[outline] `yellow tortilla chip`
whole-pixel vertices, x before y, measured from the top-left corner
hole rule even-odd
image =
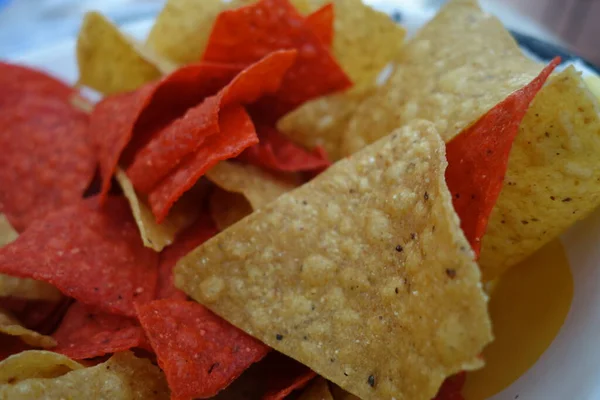
[[[165,247],[173,243],[177,233],[192,223],[197,218],[201,211],[202,207],[198,199],[202,197],[201,193],[203,190],[199,187],[195,187],[194,189],[187,192],[179,199],[170,212],[169,215],[161,224],[157,223],[155,218],[146,202],[138,196],[125,172],[121,169],[117,169],[115,177],[122,189],[125,196],[128,200],[135,220],[141,235],[144,246],[151,248],[159,253]]]
[[[60,291],[53,286],[47,283],[26,278],[20,278],[4,274],[0,274],[0,297],[14,297],[33,300],[40,300],[57,301],[62,298]],[[18,238],[18,234],[14,229],[4,214],[0,214],[0,248]]]
[[[130,352],[116,353],[106,362],[93,367],[78,369],[67,373],[59,377],[48,379],[27,379],[14,384],[0,384],[0,398],[13,400],[72,399],[119,400],[159,400],[163,399],[168,400],[170,396],[167,384],[162,372],[148,360],[137,358]]]
[[[342,155],[349,155],[384,136],[397,127],[416,119],[425,119],[433,122],[446,142],[514,91],[525,85],[538,75],[543,67],[524,56],[514,40],[498,19],[483,12],[475,0],[452,0],[404,46],[398,60],[398,66],[386,84],[359,106],[342,138]]]
[[[331,393],[333,397],[334,400],[360,400],[359,398],[347,392],[341,388],[337,385],[333,384],[330,384]]]
[[[460,228],[445,181],[445,146],[431,123],[419,122],[400,129],[349,159],[340,161],[308,183],[280,197],[208,241],[182,259],[175,268],[175,285],[235,325],[279,351],[305,364],[319,374],[364,399],[432,399],[444,378],[459,371],[479,368],[484,363],[477,356],[492,337],[485,296],[481,288],[480,273],[469,245]]]
[[[330,391],[328,383],[325,379],[318,377],[310,385],[301,395],[298,400],[334,400]]]
[[[243,195],[249,202],[253,209],[257,209],[274,200],[283,194],[295,188],[296,185],[279,178],[274,175],[255,166],[226,161],[222,161],[206,173],[207,178],[221,188],[229,192],[237,193]]]
[[[165,72],[169,72],[165,65],[153,63],[157,57],[146,57],[151,53],[146,54],[140,51],[139,45],[118,30],[118,28],[98,12],[88,12],[85,16],[77,41],[77,58],[79,69],[79,84],[92,88],[105,95],[132,90],[150,81],[157,79]],[[161,72],[161,67],[166,70]]]
[[[600,164],[597,159],[600,152],[600,104],[572,66],[561,73],[554,75],[535,98],[521,125],[510,155],[505,183],[492,213],[486,233],[483,238],[480,262],[484,279],[489,280],[498,276],[509,267],[523,260],[559,235],[570,226],[590,214],[600,203]]]
[[[588,76],[586,77],[585,78],[585,82],[589,90],[593,93],[596,98],[600,100],[600,77],[596,76]]]
[[[219,231],[223,231],[248,215],[252,213],[253,209],[249,202],[243,195],[226,191],[216,187],[211,194],[209,204],[210,212],[211,216]]]
[[[0,362],[0,384],[14,384],[27,379],[40,378],[55,378],[63,375],[71,371],[83,368],[83,365],[61,354],[49,351],[37,350],[28,350],[11,356]]]
[[[278,129],[293,141],[309,149],[321,146],[325,149],[329,158],[334,161],[343,157],[340,150],[341,135],[346,131],[349,122],[353,114],[362,101],[375,91],[375,86],[365,86],[344,92],[327,96],[305,103],[279,120],[277,124]]]
[[[34,347],[51,348],[57,345],[56,341],[51,337],[43,335],[22,326],[19,321],[15,318],[7,311],[0,308],[0,333],[12,336],[19,337],[24,342]]]

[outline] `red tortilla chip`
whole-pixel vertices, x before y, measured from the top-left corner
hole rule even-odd
[[[299,52],[295,63],[286,74],[281,88],[273,98],[263,104],[263,109],[270,110],[273,120],[290,111],[308,100],[350,87],[352,83],[320,39],[288,0],[261,0],[254,4],[236,9],[221,12],[214,24],[203,59],[208,61],[250,64],[276,50],[295,49]]]
[[[464,400],[464,399],[461,393],[463,387],[466,381],[466,372],[462,372],[450,377],[445,380],[442,385],[436,396],[433,400]]]
[[[0,108],[13,104],[24,97],[30,96],[48,98],[52,98],[68,102],[75,91],[73,88],[66,85],[59,80],[40,71],[24,66],[0,62],[0,85],[2,96],[0,96]]]
[[[43,217],[50,212],[80,200],[92,179],[96,168],[96,161],[91,141],[87,136],[88,116],[71,105],[66,94],[72,93],[72,89],[50,77],[28,69],[36,78],[36,82],[24,81],[22,89],[14,88],[14,82],[4,83],[5,77],[0,78],[0,97],[11,99],[10,103],[0,103],[0,190],[0,213],[4,213],[17,231],[22,232],[34,221]],[[0,68],[0,74],[4,68]]]
[[[258,129],[259,143],[245,150],[240,157],[242,161],[265,168],[277,171],[289,172],[312,171],[322,171],[331,165],[324,149],[318,146],[311,152],[295,144],[273,127],[266,125],[260,125]]]
[[[242,106],[233,106],[222,111],[219,118],[220,132],[209,137],[195,153],[189,156],[149,194],[148,200],[152,211],[159,223],[167,216],[170,209],[180,196],[191,188],[205,172],[220,161],[238,156],[242,151],[258,142],[254,126],[248,114]]]
[[[332,46],[334,34],[333,26],[334,20],[334,5],[331,3],[325,5],[306,17],[306,23],[314,33],[318,36],[322,43],[329,48]]]
[[[178,260],[219,232],[208,215],[204,214],[197,219],[195,223],[178,234],[173,244],[163,250],[160,255],[160,260],[159,273],[156,299],[170,299],[183,300],[187,299],[187,295],[182,291],[176,288],[173,283],[173,270]]]
[[[0,249],[0,272],[20,277],[37,279],[54,285],[66,295],[107,312],[128,316],[135,316],[134,301],[147,301],[153,298],[156,288],[158,254],[143,246],[136,224],[131,215],[128,202],[124,198],[110,197],[103,208],[98,207],[98,198],[90,198],[50,214],[45,218],[35,222],[13,242]]]
[[[145,334],[136,319],[105,313],[76,301],[69,309],[57,330],[52,336],[57,342],[57,347],[52,350],[77,360],[97,357],[142,346],[146,343]]]
[[[279,89],[284,75],[296,59],[296,51],[275,51],[248,67],[238,75],[214,97],[209,97],[201,104],[188,110],[185,115],[175,121],[160,132],[137,153],[126,172],[135,188],[142,193],[149,193],[163,179],[171,172],[175,170],[180,162],[201,147],[207,138],[219,132],[219,112],[231,105],[244,105],[252,103],[265,95],[273,93]]]
[[[182,67],[159,81],[145,85],[135,91],[106,97],[95,107],[91,117],[90,128],[91,135],[98,149],[102,181],[101,199],[105,198],[110,187],[110,183],[120,159],[127,165],[137,150],[142,147],[161,129],[177,118],[181,117],[188,109],[202,102],[204,98],[215,94],[240,72],[241,67],[229,65],[210,63],[199,63]]]
[[[164,299],[137,306],[138,316],[152,346],[157,355],[158,363],[166,375],[172,394],[171,398],[180,400],[198,398],[205,398],[213,396],[226,387],[251,365],[264,357],[270,348],[236,328],[201,305],[195,302]]]
[[[479,255],[481,239],[485,232],[490,215],[502,188],[511,148],[518,131],[519,126],[531,102],[555,67],[561,62],[557,57],[528,85],[513,93],[453,139],[446,146],[448,165],[445,175],[449,189],[452,194],[454,207],[461,220],[461,226],[475,253]]]

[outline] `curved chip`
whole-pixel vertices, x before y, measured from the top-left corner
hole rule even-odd
[[[13,400],[40,400],[50,398],[112,400],[168,400],[170,396],[168,387],[161,371],[148,360],[137,358],[131,352],[117,353],[104,363],[91,367],[78,369],[67,373],[59,377],[48,379],[27,379],[14,384],[0,384],[0,398],[9,398]]]
[[[52,338],[23,327],[18,320],[8,313],[8,312],[0,308],[0,333],[6,334],[6,335],[19,337],[25,343],[35,347],[51,348],[56,346],[56,341]]]
[[[92,88],[105,95],[134,90],[146,83],[159,78],[163,74],[171,71],[161,71],[159,67],[142,55],[133,40],[120,32],[116,26],[99,12],[94,11],[85,13],[77,39],[76,52],[79,71],[79,78],[78,83]]]
[[[140,321],[157,356],[159,364],[165,373],[174,398],[188,399],[195,398],[205,398],[213,396],[226,387],[251,365],[265,356],[269,348],[231,325],[201,305],[193,302],[176,300],[158,300],[137,306]]]
[[[54,351],[60,353],[77,360],[88,359],[127,350],[136,347],[147,347],[145,336],[139,324],[136,319],[106,313],[80,303],[76,301],[69,309],[60,324],[57,330],[52,336],[56,340],[57,345]]]
[[[28,350],[11,356],[0,362],[0,385],[7,384],[14,384],[27,379],[33,379],[42,378],[46,379],[59,377],[71,371],[83,368],[84,366],[61,354],[55,352],[40,350]]]
[[[431,123],[419,122],[395,131],[386,138],[350,158],[337,163],[311,181],[270,203],[206,242],[179,262],[175,269],[175,285],[229,321],[267,344],[301,362],[319,374],[364,399],[403,398],[430,400],[445,378],[459,371],[479,368],[483,362],[477,356],[492,337],[486,297],[481,288],[479,270],[473,259],[474,255],[460,227],[444,177],[446,165],[445,146]],[[401,330],[403,335],[388,335]]]
[[[127,316],[134,316],[133,302],[152,299],[156,288],[158,254],[143,246],[125,198],[110,197],[103,208],[98,207],[98,198],[90,198],[51,214],[44,219],[35,222],[15,241],[0,249],[0,272],[20,277],[36,279],[53,284],[66,295],[106,311]]]

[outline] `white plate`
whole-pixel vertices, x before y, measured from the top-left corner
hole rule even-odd
[[[571,228],[562,238],[566,248],[574,279],[574,299],[565,323],[555,340],[534,366],[503,392],[492,397],[493,400],[593,400],[600,399],[600,248],[600,210],[588,219]],[[27,64],[47,71],[71,83],[77,79],[76,61],[74,56],[75,40],[68,40],[49,47],[20,56],[10,61]],[[145,37],[150,28],[152,21],[142,21],[123,28],[126,32],[140,39]],[[422,20],[413,20],[412,27],[422,24]]]

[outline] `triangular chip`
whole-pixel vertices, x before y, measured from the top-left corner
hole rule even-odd
[[[57,343],[57,347],[53,350],[76,360],[87,359],[127,350],[136,347],[146,347],[145,335],[136,319],[106,313],[80,303],[76,301],[69,309],[53,337]]]
[[[325,45],[329,47],[332,45],[334,34],[333,28],[334,16],[334,8],[332,3],[329,3],[310,14],[306,18],[306,23]]]
[[[171,71],[165,70],[161,71],[160,67],[143,55],[134,41],[119,31],[117,27],[99,12],[92,11],[85,14],[77,42],[77,59],[79,70],[79,84],[92,88],[103,94],[110,94],[134,90],[146,83],[158,79],[161,75]]]
[[[342,155],[348,155],[386,135],[393,129],[415,119],[424,119],[434,122],[443,139],[447,141],[514,91],[524,86],[538,75],[543,67],[524,56],[514,40],[498,19],[483,12],[479,7],[476,0],[452,0],[405,45],[398,59],[398,66],[386,84],[360,105],[350,123],[342,141]]]
[[[557,237],[575,222],[584,218],[600,205],[600,166],[598,162],[600,151],[600,105],[597,98],[589,92],[580,75],[572,66],[550,78],[547,84],[535,98],[521,125],[509,159],[505,183],[491,216],[486,234],[483,239],[480,264],[485,281],[493,279],[510,267],[525,259],[553,239]]]
[[[51,348],[56,346],[56,341],[52,338],[48,336],[42,335],[37,332],[33,331],[22,326],[20,322],[6,311],[0,308],[0,333],[11,336],[19,337],[24,342],[34,347]]]
[[[158,359],[159,364],[165,373],[174,398],[185,399],[212,397],[226,387],[253,363],[263,358],[270,351],[268,347],[234,327],[201,305],[194,302],[175,300],[158,300],[138,306],[138,316]]]
[[[491,339],[491,329],[486,307],[486,297],[481,288],[479,271],[469,245],[460,228],[444,178],[446,163],[444,145],[431,123],[419,122],[400,129],[351,158],[340,161],[308,183],[279,198],[213,238],[180,261],[175,270],[175,285],[232,323],[276,349],[305,364],[319,374],[364,399],[398,398],[431,399],[445,378],[461,370],[479,368],[483,363],[477,356]]]
[[[47,283],[25,278],[20,278],[4,274],[0,274],[0,297],[15,297],[23,299],[57,301],[62,298],[60,291]],[[0,247],[1,247],[13,241],[18,237],[18,233],[13,229],[6,217],[0,213]]]
[[[160,369],[152,364],[149,360],[137,358],[130,352],[116,354],[104,363],[91,367],[74,370],[59,377],[48,379],[27,379],[17,383],[0,385],[0,397],[15,400],[74,399],[119,400],[168,400],[170,396],[168,386]]]
[[[63,375],[71,371],[83,368],[83,366],[77,362],[72,360],[65,356],[54,352],[41,350],[31,350],[16,354],[4,360],[0,364],[0,385],[5,384],[14,384],[27,379],[44,378],[55,378]]]
[[[126,200],[118,197],[110,197],[103,207],[98,207],[98,198],[89,198],[75,205],[63,208],[34,223],[16,240],[0,249],[0,271],[14,276],[36,279],[53,284],[66,295],[105,311],[134,317],[133,301],[144,301],[153,298],[156,286],[158,254],[143,246]]]
[[[313,381],[310,385],[302,394],[299,398],[299,400],[334,400],[329,388],[329,386],[326,380],[319,377]]]

